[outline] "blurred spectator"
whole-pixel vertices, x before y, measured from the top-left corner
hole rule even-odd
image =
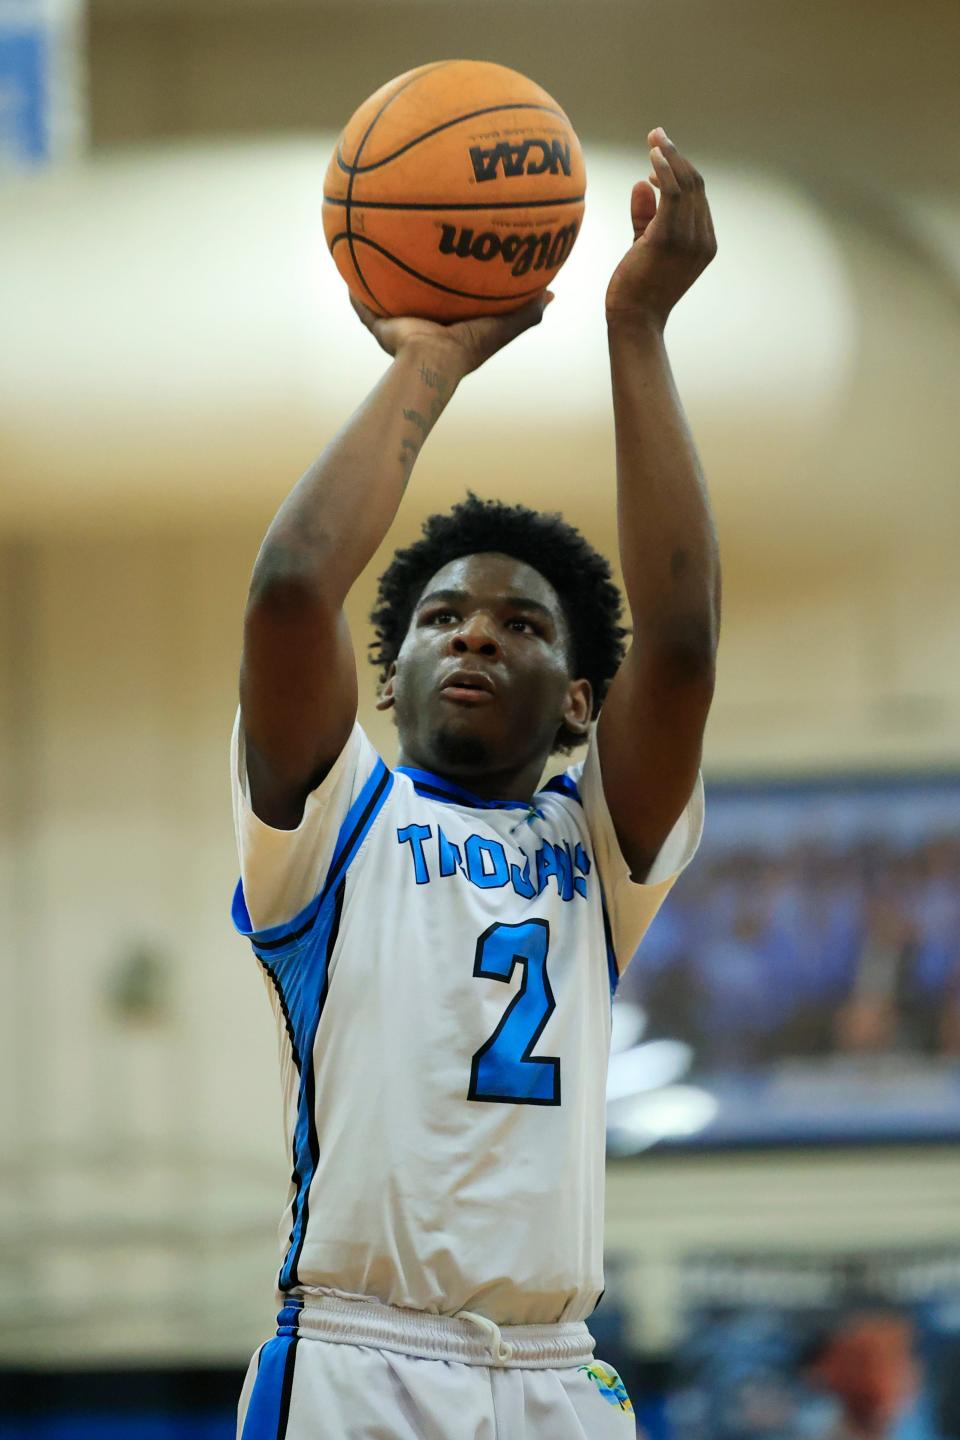
[[[940,1320],[928,1325],[921,1342],[920,1316],[882,1298],[865,1303],[852,1297],[847,1304],[821,1315],[811,1344],[811,1314],[805,1310],[751,1303],[693,1310],[678,1353],[678,1383],[666,1398],[669,1440],[949,1440],[957,1434],[949,1415],[949,1387],[958,1365],[955,1333]]]
[[[903,1036],[905,971],[913,950],[913,929],[904,911],[903,902],[892,889],[887,892],[871,895],[865,907],[862,932],[849,995],[838,1008],[835,1029],[838,1045],[844,1050],[867,1053],[894,1049]]]
[[[912,1322],[903,1314],[867,1311],[845,1317],[828,1333],[808,1360],[807,1373],[812,1383],[835,1398],[840,1409],[834,1425],[822,1433],[822,1440],[894,1440],[899,1422],[919,1394],[921,1379],[918,1364],[914,1357],[914,1335]]]
[[[746,844],[703,859],[653,926],[624,982],[623,993],[646,1009],[649,1035],[672,1035],[693,1045],[697,1071],[738,1070],[779,1060],[839,1053],[871,1058],[892,1054],[960,1058],[960,836],[943,833],[899,849],[886,839],[867,836],[842,848],[808,840],[774,852]]]

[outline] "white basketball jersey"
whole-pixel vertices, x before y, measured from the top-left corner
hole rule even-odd
[[[234,924],[250,939],[266,978],[278,1022],[291,1184],[281,1229],[280,1291],[347,1293],[434,1313],[478,1312],[499,1324],[538,1324],[587,1318],[601,1294],[606,1085],[612,991],[656,911],[699,843],[703,806],[700,782],[644,885],[631,883],[604,800],[593,732],[586,762],[563,773],[527,803],[482,800],[436,774],[385,765],[358,724],[330,774],[309,797],[298,829],[280,832],[262,823],[250,808],[239,722],[233,738],[234,809],[242,873],[233,907]]]

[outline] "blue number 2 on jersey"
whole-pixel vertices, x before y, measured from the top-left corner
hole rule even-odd
[[[522,982],[495,1031],[473,1056],[468,1096],[470,1100],[555,1106],[560,1104],[560,1060],[555,1057],[531,1057],[531,1053],[556,1005],[546,970],[550,927],[544,919],[515,924],[494,923],[480,936],[476,948],[473,976],[509,982],[517,965],[523,966]]]

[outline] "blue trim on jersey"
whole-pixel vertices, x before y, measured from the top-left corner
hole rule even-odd
[[[292,1389],[297,1343],[296,1336],[283,1335],[273,1338],[261,1347],[257,1372],[246,1413],[240,1440],[282,1440],[286,1433]]]
[[[619,982],[619,976],[612,936],[612,929],[610,923],[604,890],[597,872],[597,880],[600,890],[603,925],[608,969],[611,1003],[615,995]]]
[[[455,804],[475,809],[517,809],[530,810],[534,808],[528,801],[489,799],[477,796],[454,782],[433,773],[407,766],[398,766],[396,770],[411,779],[417,794],[449,804]]]
[[[304,1301],[288,1299],[277,1316],[277,1335],[282,1336],[298,1336],[298,1320],[304,1306]]]
[[[253,929],[240,881],[233,896],[232,916],[235,927],[250,940],[255,953],[275,989],[300,1081],[292,1148],[294,1193],[290,1239],[279,1277],[279,1288],[286,1291],[298,1282],[297,1267],[306,1234],[310,1188],[319,1160],[319,1144],[316,1132],[313,1049],[326,998],[329,965],[338,934],[348,869],[391,791],[394,775],[380,759],[341,824],[329,869],[320,893],[289,921],[259,931]]]
[[[410,778],[418,795],[437,800],[443,803],[456,804],[476,809],[527,809],[535,811],[536,807],[530,802],[484,798],[474,794],[458,784],[432,772],[401,765],[396,769]],[[538,793],[558,793],[583,804],[577,784],[566,771],[553,777]]]
[[[552,777],[539,793],[547,792],[558,793],[574,800],[582,805],[582,799],[577,785],[568,772],[562,772]]]
[[[280,924],[258,931],[253,926],[246,903],[241,878],[235,889],[231,910],[232,921],[238,932],[253,943],[255,949],[279,949],[300,939],[313,924],[323,901],[347,870],[392,788],[394,776],[383,761],[378,759],[376,766],[342,822],[332,858],[323,887],[293,918]]]
[[[351,862],[392,788],[394,776],[380,758],[341,826],[333,856],[322,893],[326,894],[334,887]]]
[[[255,938],[252,945],[276,992],[290,1041],[292,1054],[300,1079],[292,1145],[294,1193],[290,1237],[277,1284],[285,1292],[298,1282],[297,1268],[307,1229],[310,1187],[319,1163],[319,1144],[316,1132],[313,1050],[327,995],[329,962],[337,939],[344,892],[344,881],[324,900],[308,935],[280,953],[261,954]]]
[[[312,898],[301,911],[289,921],[261,930],[256,930],[252,923],[247,907],[241,878],[237,883],[232,900],[231,916],[234,927],[244,938],[250,939],[255,948],[271,949],[294,943],[310,928],[320,908],[322,893]]]

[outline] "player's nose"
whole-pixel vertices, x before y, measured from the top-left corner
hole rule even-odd
[[[497,658],[501,652],[500,644],[490,619],[478,611],[463,620],[450,637],[451,651],[455,654],[481,654],[488,658]]]

